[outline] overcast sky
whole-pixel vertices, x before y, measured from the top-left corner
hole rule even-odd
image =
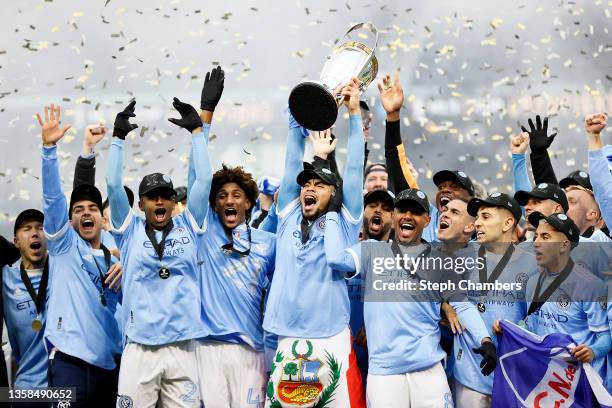
[[[50,102],[62,103],[64,122],[73,124],[75,131],[59,144],[65,190],[70,191],[74,163],[80,150],[85,126],[102,120],[111,125],[115,114],[133,97],[137,97],[137,130],[126,145],[126,183],[136,190],[141,177],[156,170],[170,174],[177,186],[185,183],[189,135],[166,121],[176,115],[169,104],[174,95],[197,106],[204,73],[220,63],[226,71],[225,93],[215,114],[210,149],[214,168],[223,163],[244,165],[257,176],[282,174],[286,128],[285,104],[291,88],[305,78],[317,79],[326,57],[351,24],[371,20],[380,30],[378,55],[381,73],[399,69],[407,100],[402,113],[404,143],[421,174],[420,183],[424,190],[432,192],[431,173],[444,168],[461,168],[491,190],[509,191],[511,185],[509,137],[535,113],[552,115],[550,123],[560,131],[552,149],[558,178],[586,165],[585,138],[582,123],[584,115],[595,111],[609,112],[612,105],[611,10],[608,1],[374,1],[200,1],[104,0],[86,1],[34,1],[2,1],[0,9],[0,233],[10,236],[15,215],[24,208],[40,207],[40,134],[32,115]],[[381,160],[385,115],[377,101],[377,88],[372,84],[364,95],[376,114],[371,136],[372,160]],[[104,173],[109,140],[99,145],[97,182],[105,197]],[[346,143],[346,120],[340,117],[335,132]]]

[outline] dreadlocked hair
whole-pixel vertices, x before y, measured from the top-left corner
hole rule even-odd
[[[244,191],[246,198],[251,202],[251,208],[246,211],[247,220],[250,220],[251,213],[259,194],[257,183],[255,182],[251,173],[246,172],[242,166],[230,167],[224,164],[223,164],[221,169],[215,172],[213,176],[209,198],[210,207],[214,209],[217,194],[224,185],[228,183],[235,183]]]

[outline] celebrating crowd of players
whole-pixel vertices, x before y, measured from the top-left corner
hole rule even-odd
[[[337,140],[330,130],[310,133],[289,115],[284,172],[281,180],[265,176],[258,182],[241,167],[224,165],[213,174],[207,148],[214,110],[224,91],[224,73],[219,66],[207,74],[201,93],[200,111],[174,97],[173,106],[181,117],[168,120],[191,134],[187,187],[180,188],[162,171],[142,176],[136,201],[144,217],[133,211],[134,193],[123,184],[125,137],[136,128],[136,100],[116,116],[106,171],[106,201],[95,184],[95,146],[108,132],[102,125],[88,126],[68,203],[59,173],[58,144],[71,125],[62,125],[60,105],[45,106],[41,117],[43,211],[28,209],[19,214],[14,224],[14,241],[0,240],[3,315],[16,365],[13,384],[18,388],[56,387],[76,389],[76,401],[69,406],[86,407],[269,407],[485,407],[490,404],[502,318],[540,335],[557,332],[569,334],[577,343],[571,354],[583,363],[592,363],[610,390],[612,383],[610,323],[605,282],[611,268],[608,225],[612,222],[612,150],[604,147],[600,134],[607,124],[603,113],[585,118],[589,171],[577,170],[558,182],[547,151],[556,136],[548,134],[548,119],[537,116],[511,143],[515,196],[497,192],[487,195],[462,170],[441,170],[432,177],[438,192],[432,202],[418,186],[418,176],[402,144],[399,119],[404,96],[397,73],[379,81],[380,101],[386,112],[385,163],[368,163],[366,138],[372,121],[367,104],[359,100],[360,81],[353,79],[341,89],[349,116],[347,156],[342,175],[334,158]],[[373,269],[375,258],[475,256],[483,263],[462,275],[474,283],[522,283],[521,291],[417,291],[399,296],[388,292],[368,297],[375,279],[397,284],[399,278],[434,279],[435,271],[394,267],[382,274]],[[303,163],[307,138],[313,143],[314,159]],[[528,148],[535,186],[531,185],[526,162]]]

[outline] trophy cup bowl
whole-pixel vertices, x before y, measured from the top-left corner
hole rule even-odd
[[[374,54],[379,36],[376,27],[370,23],[359,23],[350,28],[344,36],[342,44],[336,47],[325,63],[319,81],[305,81],[300,83],[293,88],[289,97],[289,108],[296,121],[309,130],[321,131],[328,129],[335,123],[338,113],[338,105],[342,98],[341,94],[334,95],[334,91],[338,86],[348,83],[351,78],[356,77],[361,81],[361,91],[363,92],[376,76],[378,71],[378,62]],[[367,34],[373,34],[373,39]]]

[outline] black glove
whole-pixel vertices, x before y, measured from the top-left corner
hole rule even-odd
[[[547,135],[548,127],[548,117],[545,117],[542,125],[540,115],[536,115],[536,126],[534,126],[532,119],[528,119],[528,123],[530,127],[530,132],[523,126],[521,126],[522,131],[529,133],[530,137],[530,147],[533,152],[539,152],[546,151],[553,141],[557,134],[557,132],[549,136]]]
[[[123,111],[117,114],[115,120],[114,124],[113,137],[117,137],[124,140],[128,133],[137,128],[138,128],[138,124],[133,124],[129,122],[129,119],[136,116],[134,112],[135,110],[135,105],[136,101],[134,99]]]
[[[13,243],[7,240],[2,236],[0,236],[0,269],[5,266],[12,264],[20,258],[20,253]]]
[[[324,168],[329,169],[331,168],[329,159],[324,159],[318,156],[314,156],[312,164],[314,168]]]
[[[224,88],[224,71],[218,66],[206,74],[204,86],[203,85],[201,97],[200,109],[213,112],[220,99]]]
[[[496,349],[494,345],[491,341],[486,341],[478,348],[473,348],[474,352],[483,356],[480,365],[481,373],[486,376],[490,375],[494,370],[497,364],[497,358]]]
[[[169,118],[168,121],[191,132],[196,129],[202,126],[202,121],[198,113],[192,105],[188,104],[180,101],[178,98],[174,97],[173,100],[173,107],[178,111],[181,116],[181,119],[173,118]]]
[[[342,188],[340,185],[339,187],[337,187],[335,191],[332,195],[328,206],[328,212],[335,212],[339,213],[341,211],[343,199]]]

